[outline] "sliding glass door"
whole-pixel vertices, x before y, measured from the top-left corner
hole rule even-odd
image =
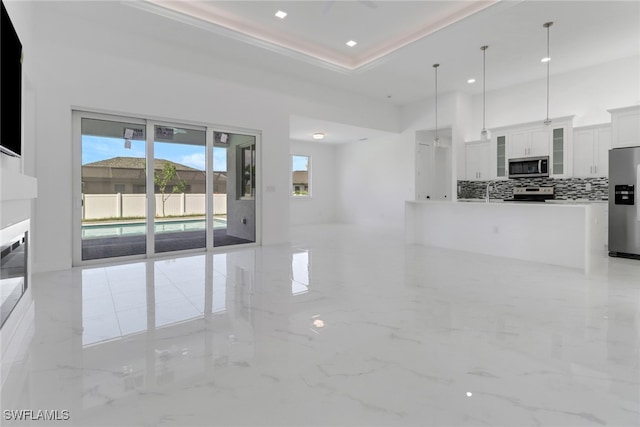
[[[257,242],[257,225],[258,135],[194,126],[89,113],[74,112],[75,153],[82,160],[74,187],[79,206],[74,215],[79,226],[74,239],[74,263],[117,257],[140,257],[169,252],[204,249]]]
[[[154,179],[155,210],[154,229],[155,253],[202,248],[206,248],[206,174],[205,170],[206,150],[206,131],[163,125],[154,125]]]
[[[146,243],[147,212],[146,199],[146,145],[145,124],[141,123],[81,118],[81,125],[81,237],[81,260],[87,260],[145,254],[147,250]]]
[[[213,223],[214,239],[214,247],[251,243],[256,241],[256,136],[236,133],[214,132],[213,168],[214,180],[214,219]]]

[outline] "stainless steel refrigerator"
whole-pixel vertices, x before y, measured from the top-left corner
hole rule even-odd
[[[609,239],[608,243],[609,255],[640,259],[640,145],[639,147],[617,148],[609,151]]]

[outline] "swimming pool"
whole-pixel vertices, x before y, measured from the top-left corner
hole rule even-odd
[[[113,237],[127,236],[144,235],[146,231],[146,224],[142,222],[119,223],[99,224],[90,224],[82,225],[82,239]],[[163,221],[155,223],[155,233],[161,233],[195,231],[205,230],[206,224],[204,219],[189,220],[181,219],[173,221]],[[214,229],[226,228],[226,220],[217,218],[214,218]]]

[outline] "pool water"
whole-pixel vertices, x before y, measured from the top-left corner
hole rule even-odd
[[[146,232],[146,225],[144,222],[138,223],[126,223],[121,223],[99,224],[82,225],[82,239],[128,236],[144,235]],[[204,219],[199,219],[195,220],[182,220],[157,222],[155,225],[155,233],[161,233],[195,231],[205,230],[206,224]],[[214,218],[214,229],[226,228],[226,220]]]

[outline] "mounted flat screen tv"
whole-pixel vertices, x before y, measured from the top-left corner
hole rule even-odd
[[[20,41],[3,2],[1,8],[0,35],[0,141],[0,151],[11,156],[20,156],[22,145],[21,129],[22,91],[22,45]]]

